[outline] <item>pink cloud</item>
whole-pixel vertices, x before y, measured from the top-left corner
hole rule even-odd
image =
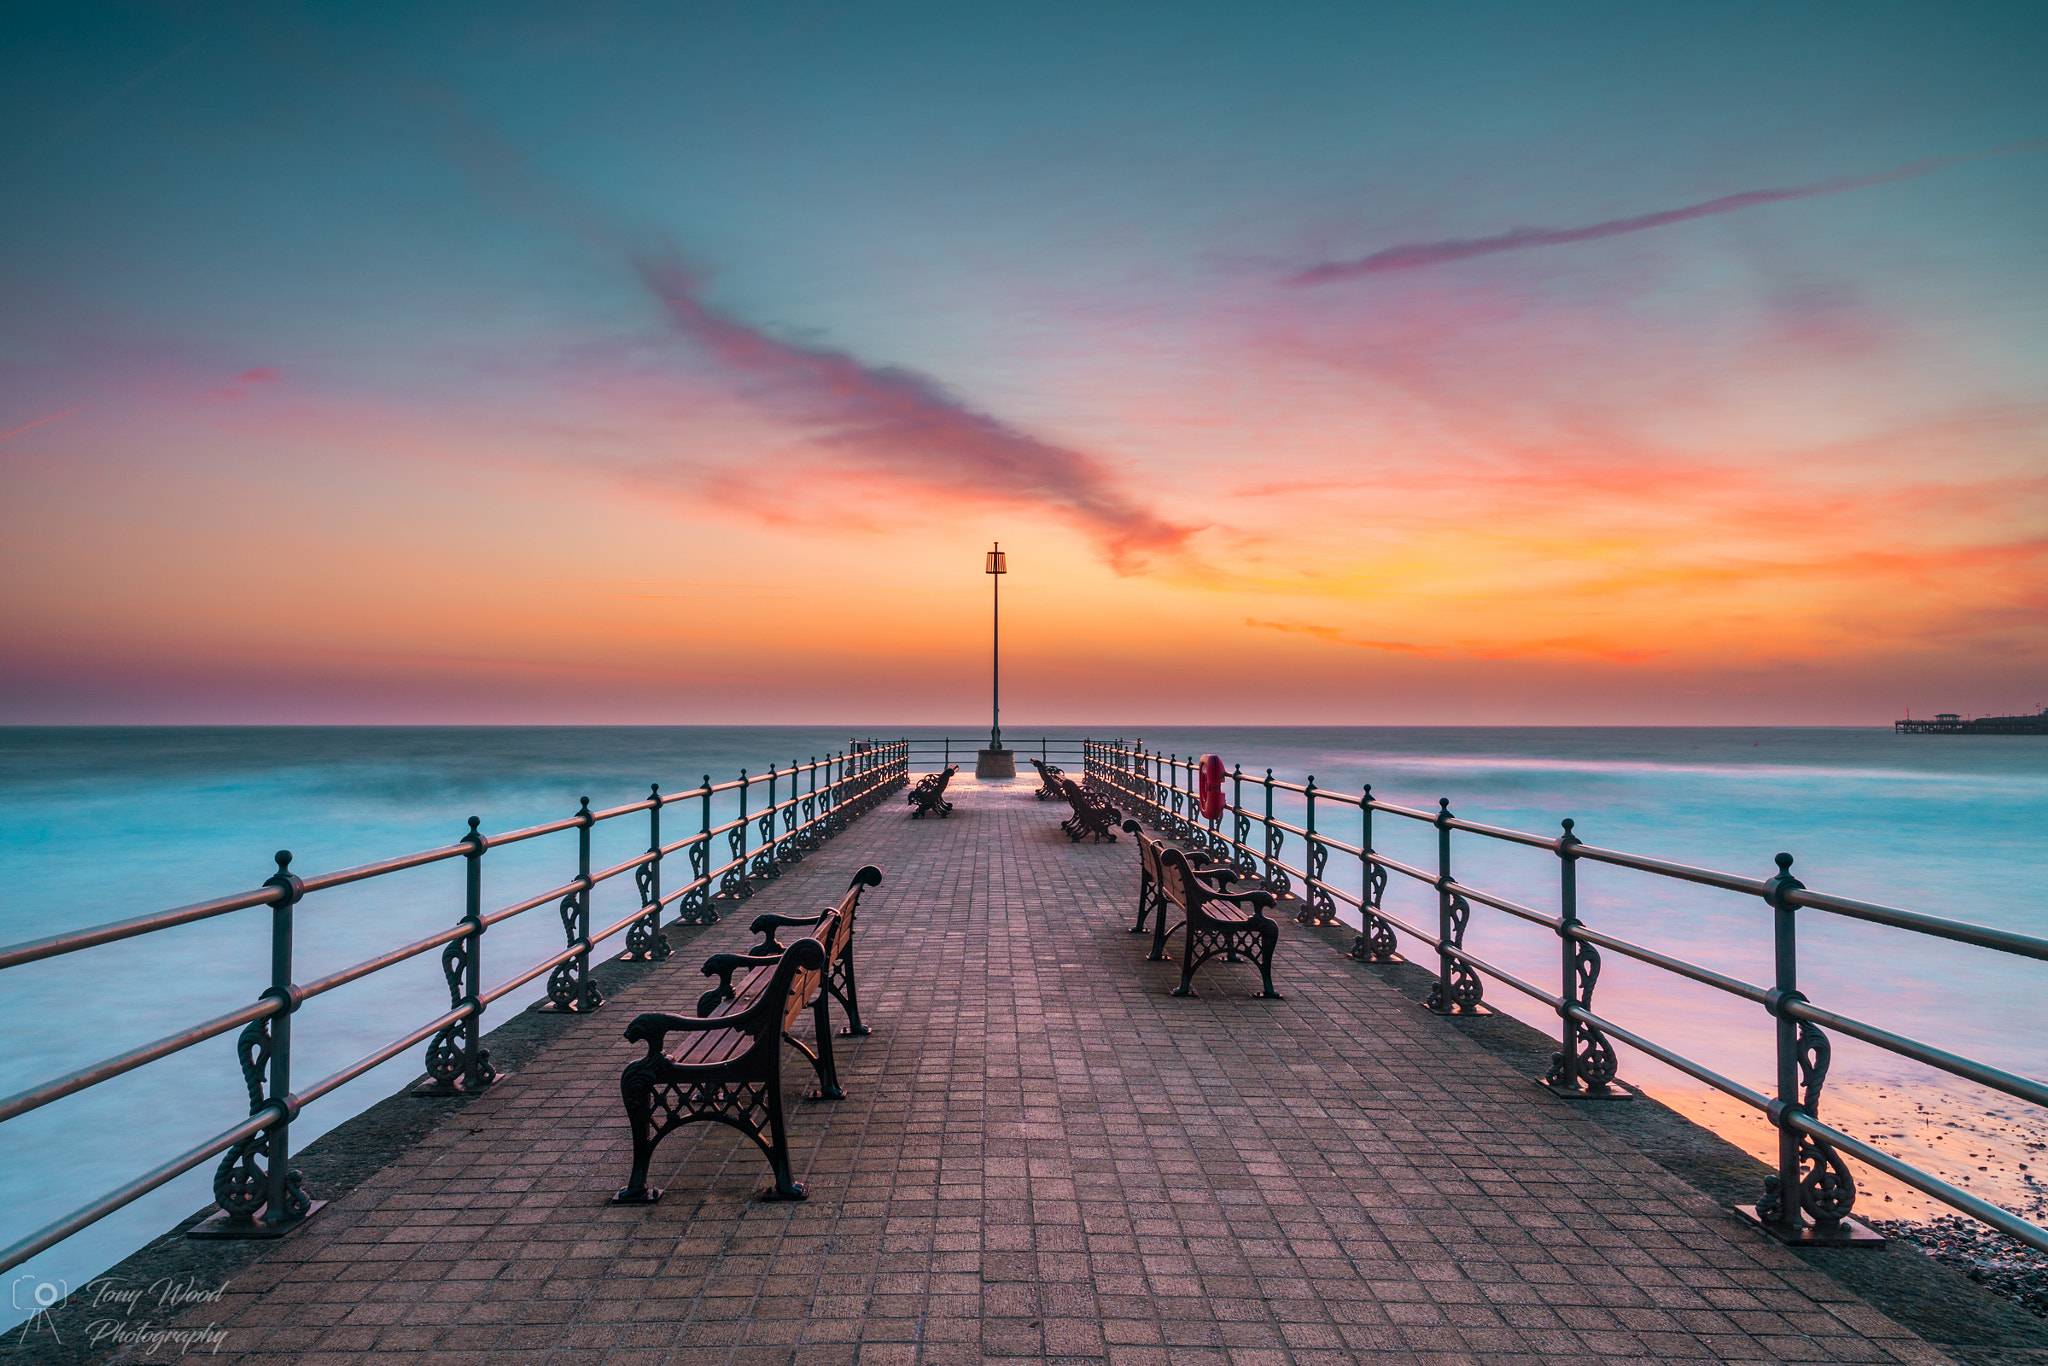
[[[80,411],[83,405],[33,421],[4,432],[0,432],[0,440],[6,439]]]
[[[2048,139],[2036,139],[1980,153],[1924,160],[1883,174],[1830,181],[1812,185],[1741,192],[1674,209],[1560,229],[1522,227],[1484,237],[1401,244],[1352,260],[1320,263],[1296,273],[1286,282],[1295,285],[1327,284],[1371,274],[1419,268],[1502,252],[1568,244],[1654,229],[1686,221],[1776,203],[1828,196],[1924,175],[1960,163],[2042,149]]]
[[[840,351],[782,340],[704,304],[701,281],[674,258],[638,261],[641,278],[661,302],[672,326],[745,386],[748,399],[803,431],[812,444],[845,459],[865,478],[879,477],[945,498],[1041,506],[1071,521],[1092,536],[1118,573],[1136,573],[1150,555],[1182,553],[1193,528],[1173,524],[1119,488],[1104,462],[1083,452],[1037,438],[968,406],[927,376],[906,369],[867,365]],[[747,486],[734,485],[727,491],[744,497]]]

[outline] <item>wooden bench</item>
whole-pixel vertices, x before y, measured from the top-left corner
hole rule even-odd
[[[761,915],[752,928],[766,937],[752,954],[715,954],[702,969],[720,983],[698,999],[695,1019],[657,1012],[640,1015],[626,1029],[627,1040],[648,1044],[648,1055],[628,1065],[621,1076],[621,1093],[635,1146],[629,1183],[612,1197],[615,1204],[650,1204],[663,1193],[645,1184],[655,1146],[672,1130],[697,1121],[724,1123],[748,1135],[768,1157],[775,1184],[760,1197],[769,1200],[802,1200],[807,1192],[791,1173],[782,1093],[781,1048],[785,1041],[807,1057],[820,1080],[810,1099],[842,1098],[832,1054],[828,1001],[836,997],[849,1012],[849,1033],[868,1033],[859,1020],[852,965],[853,924],[861,888],[880,884],[881,872],[870,865],[858,871],[842,903],[810,918]],[[775,929],[800,924],[814,927],[815,933],[785,948],[775,944]],[[816,1048],[806,1047],[791,1033],[805,1009],[813,1011]]]
[[[1219,885],[1236,875],[1235,870],[1197,865],[1186,852],[1166,844],[1157,847],[1157,911],[1152,961],[1163,961],[1165,942],[1175,927],[1184,929],[1181,983],[1171,994],[1183,997],[1196,996],[1191,984],[1197,967],[1220,952],[1234,962],[1241,953],[1256,962],[1262,975],[1262,999],[1283,999],[1272,985],[1271,965],[1279,934],[1277,924],[1265,914],[1276,898],[1262,888],[1230,893]],[[1185,916],[1182,925],[1167,926],[1167,906],[1177,908]]]
[[[1130,929],[1131,934],[1144,932],[1148,918],[1155,909],[1158,913],[1151,961],[1162,961],[1164,940],[1170,932],[1166,924],[1167,905],[1160,878],[1160,860],[1163,853],[1170,846],[1163,840],[1147,835],[1137,820],[1125,820],[1120,828],[1133,836],[1139,852],[1140,882],[1137,919]],[[1219,864],[1203,850],[1185,851],[1198,876],[1223,885],[1241,875],[1238,869],[1226,864]]]
[[[950,765],[942,772],[928,775],[918,780],[907,795],[907,802],[916,808],[911,815],[913,820],[935,812],[945,819],[954,805],[945,800],[943,795],[958,765]]]
[[[1061,793],[1072,807],[1073,815],[1060,825],[1072,842],[1078,842],[1082,837],[1092,836],[1101,841],[1116,842],[1115,830],[1121,822],[1121,814],[1102,799],[1068,778],[1062,776],[1058,778]]]
[[[862,889],[880,885],[883,873],[875,865],[863,866],[850,880],[848,891],[836,907],[824,908],[818,915],[806,918],[763,913],[750,924],[750,932],[763,934],[763,942],[750,952],[758,958],[779,955],[784,949],[775,936],[778,929],[821,925],[827,915],[836,913],[839,917],[837,943],[826,943],[828,965],[823,980],[824,990],[838,1000],[847,1018],[847,1026],[837,1032],[843,1037],[865,1037],[873,1032],[861,1021],[854,962],[857,912]],[[704,999],[700,999],[700,1016],[703,1012]]]
[[[1061,795],[1057,785],[1058,781],[1063,776],[1063,770],[1033,757],[1029,762],[1038,770],[1041,780],[1041,785],[1033,794],[1036,799],[1042,801]]]

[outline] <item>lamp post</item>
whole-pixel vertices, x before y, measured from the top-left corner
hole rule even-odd
[[[1014,778],[1016,774],[1014,753],[1003,748],[1000,734],[999,577],[1007,573],[1006,557],[997,541],[985,557],[985,574],[991,576],[992,600],[992,719],[990,747],[977,752],[976,778]]]

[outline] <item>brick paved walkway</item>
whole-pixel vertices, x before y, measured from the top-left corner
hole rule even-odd
[[[621,997],[237,1278],[224,1302],[191,1315],[227,1328],[222,1359],[339,1363],[964,1363],[1035,1358],[1113,1365],[1684,1360],[1939,1362],[1946,1358],[1596,1128],[1311,936],[1285,924],[1275,974],[1286,1001],[1259,1001],[1252,967],[1211,965],[1193,1001],[1169,997],[1178,969],[1142,961],[1149,938],[1125,934],[1136,882],[1130,845],[1070,846],[1029,788],[956,783],[953,818],[910,822],[899,804],[880,809]],[[707,953],[750,941],[742,926],[759,909],[814,909],[870,860],[887,875],[863,906],[860,970],[873,1037],[840,1042],[844,1102],[792,1105],[792,1144],[807,1203],[754,1203],[767,1167],[745,1139],[719,1126],[690,1126],[664,1141],[651,1178],[669,1193],[653,1208],[608,1207],[630,1164],[616,1078],[637,1051],[619,1033],[639,1010],[688,1007]],[[788,1068],[792,1096],[810,1078]]]

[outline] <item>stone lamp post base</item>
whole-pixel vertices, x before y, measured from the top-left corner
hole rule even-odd
[[[976,778],[1014,778],[1017,772],[1014,751],[1000,748],[978,750],[977,755]]]

